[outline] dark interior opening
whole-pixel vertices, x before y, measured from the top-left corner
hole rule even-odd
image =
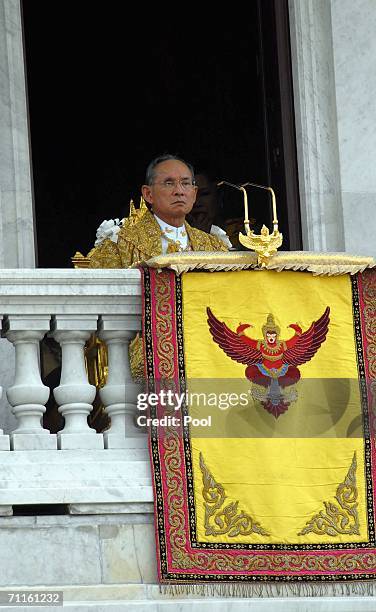
[[[52,515],[60,515],[69,514],[68,506],[65,504],[31,504],[29,505],[13,505],[13,516],[29,516]]]
[[[126,216],[131,197],[138,203],[146,165],[153,157],[164,152],[177,154],[199,166],[209,165],[218,177],[236,183],[251,181],[275,188],[285,250],[301,248],[301,238],[294,133],[287,0],[251,0],[241,14],[236,11],[209,15],[193,14],[191,9],[181,12],[159,7],[156,12],[144,6],[131,17],[128,4],[120,2],[101,5],[86,1],[58,0],[49,3],[22,0],[36,223],[39,267],[71,267],[71,258],[77,249],[86,254],[93,245],[96,229],[103,220]],[[256,219],[256,230],[264,223],[272,226],[267,193],[253,190],[249,193],[250,215]],[[242,196],[226,188],[223,195],[225,217],[243,217]]]

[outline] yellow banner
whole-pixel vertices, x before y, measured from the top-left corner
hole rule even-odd
[[[190,273],[183,275],[183,309],[185,360],[188,392],[214,394],[211,406],[201,404],[199,397],[188,403],[191,418],[212,417],[211,426],[192,431],[191,436],[197,539],[202,542],[308,545],[368,541],[367,528],[364,443],[362,435],[361,396],[359,388],[356,346],[354,332],[351,282],[348,276],[315,277],[308,273],[260,271],[251,273],[240,271],[214,274]],[[243,349],[243,361],[238,359]]]

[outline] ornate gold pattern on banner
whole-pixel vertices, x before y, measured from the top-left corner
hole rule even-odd
[[[230,537],[234,537],[240,535],[248,535],[252,533],[268,536],[270,534],[265,530],[248,514],[243,511],[238,511],[238,501],[230,503],[224,506],[226,496],[224,488],[221,484],[217,483],[208,469],[203,459],[202,453],[200,453],[200,466],[203,477],[203,493],[205,512],[205,535],[219,536],[226,534]]]
[[[170,300],[171,296],[171,289],[170,278],[168,273],[161,272],[155,276],[156,321],[156,326],[155,324],[157,343],[157,353],[159,361],[159,376],[164,379],[168,379],[173,378],[174,372],[174,343],[172,339],[172,309]]]
[[[367,347],[366,352],[369,374],[369,379],[373,379],[368,381],[369,388],[365,390],[370,392],[371,408],[373,416],[373,429],[376,433],[376,382],[374,379],[376,379],[376,272],[372,271],[362,275],[362,295],[365,313],[365,332],[367,340]]]
[[[264,269],[277,271],[290,270],[310,271],[315,275],[331,275],[354,274],[376,266],[376,261],[371,257],[352,255],[345,253],[338,253],[334,254],[298,251],[294,252],[285,252],[281,251],[269,259],[268,263]],[[227,271],[249,269],[258,269],[257,254],[239,251],[231,252],[225,253],[212,252],[200,253],[194,253],[190,252],[170,254],[155,256],[144,262],[149,266],[155,268],[169,268],[179,273],[196,270],[221,271]]]
[[[367,354],[370,377],[374,379],[376,378],[376,273],[367,273],[362,276],[363,284],[363,298],[366,316],[365,319],[366,323],[365,326],[365,330],[368,343]]]
[[[310,520],[298,535],[304,535],[308,533],[314,533],[320,535],[336,536],[340,534],[359,534],[359,520],[357,508],[358,506],[358,493],[356,483],[356,470],[357,464],[355,451],[351,465],[344,481],[338,486],[335,497],[339,505],[324,501],[325,511],[321,511]]]

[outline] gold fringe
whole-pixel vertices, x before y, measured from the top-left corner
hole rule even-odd
[[[247,598],[302,597],[310,598],[315,597],[349,597],[353,596],[368,597],[376,595],[376,581],[321,582],[318,578],[317,582],[263,582],[259,581],[252,583],[216,583],[210,584],[204,583],[160,584],[159,588],[161,595],[172,598],[196,596],[200,597]]]
[[[153,268],[168,268],[173,270],[178,274],[194,270],[223,271],[231,271],[249,269],[262,269],[280,271],[285,270],[308,271],[316,275],[332,275],[354,274],[376,266],[375,258],[345,253],[321,253],[300,251],[292,252],[280,252],[270,258],[268,264],[261,268],[257,263],[257,254],[243,251],[231,252],[187,252],[162,255],[152,258],[142,263]]]

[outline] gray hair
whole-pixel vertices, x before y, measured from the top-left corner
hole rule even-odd
[[[157,157],[150,162],[148,166],[146,171],[145,184],[151,186],[155,178],[155,168],[163,162],[171,160],[175,160],[180,162],[187,166],[192,176],[192,179],[194,179],[194,169],[192,165],[180,157],[166,153]]]

